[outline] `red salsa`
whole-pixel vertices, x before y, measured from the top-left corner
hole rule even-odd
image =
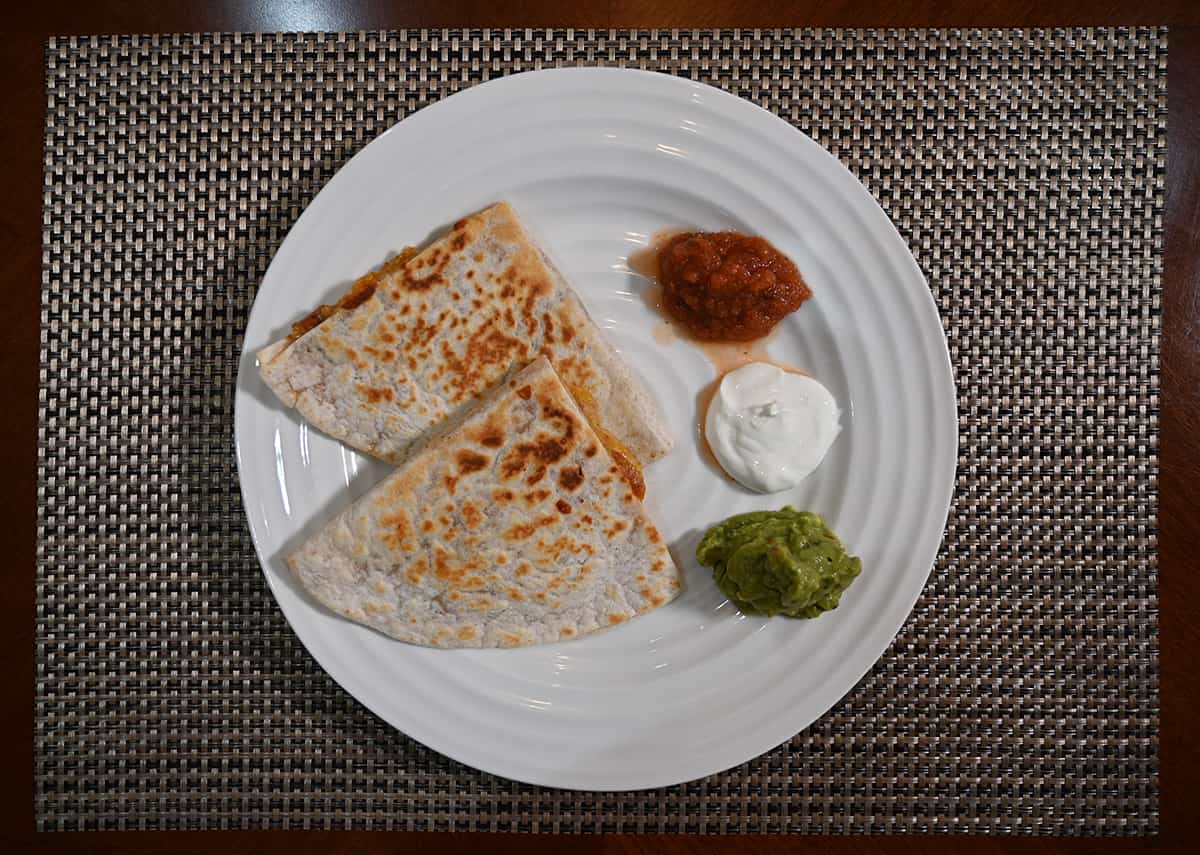
[[[793,262],[763,238],[734,232],[692,232],[674,236],[658,254],[659,280],[663,294],[663,305],[670,315],[685,325],[693,336],[700,340],[747,341],[764,337],[786,315],[794,311],[812,295]]]

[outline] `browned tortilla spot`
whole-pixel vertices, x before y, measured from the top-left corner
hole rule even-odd
[[[409,582],[415,585],[420,583],[422,579],[429,569],[429,564],[425,558],[418,558],[408,569],[406,575]]]
[[[410,274],[401,278],[400,283],[403,288],[412,291],[428,291],[436,286],[445,284],[445,280],[442,276],[440,272],[435,270],[435,271],[425,276],[421,277],[414,276]]]
[[[584,475],[581,464],[574,467],[568,467],[563,469],[559,475],[559,484],[568,491],[572,491],[578,488],[584,482]]]
[[[387,387],[379,388],[369,387],[359,383],[356,387],[357,391],[371,404],[376,404],[384,400],[391,402],[394,397],[392,389]]]
[[[559,317],[561,330],[560,337],[564,344],[569,344],[575,336],[575,330],[572,324],[569,322],[560,309]]]
[[[627,523],[621,520],[616,520],[605,532],[606,536],[611,539],[614,538],[628,527]]]
[[[504,534],[505,539],[510,540],[522,540],[530,538],[539,528],[551,525],[556,521],[555,517],[547,515],[543,515],[530,522],[514,525]]]
[[[546,474],[547,470],[544,465],[539,465],[534,470],[526,479],[526,484],[531,485],[531,486],[540,482]]]
[[[407,514],[402,510],[398,510],[393,513],[383,515],[380,519],[380,523],[387,529],[381,537],[388,546],[398,549],[402,549],[409,545],[410,529]]]
[[[476,528],[484,521],[485,517],[476,504],[472,502],[464,502],[462,509],[462,513],[466,526],[472,529]]]
[[[458,354],[448,340],[443,338],[440,343],[440,355],[450,377],[448,395],[455,403],[475,396],[479,390],[493,383],[527,346],[517,339],[509,336],[496,327],[496,318],[489,317],[471,331],[465,354]]]
[[[462,474],[467,474],[479,471],[487,467],[491,462],[490,458],[467,449],[463,449],[458,452],[456,456],[456,461]]]

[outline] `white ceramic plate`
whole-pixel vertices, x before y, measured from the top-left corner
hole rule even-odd
[[[418,112],[373,141],[331,180],[295,224],[264,277],[247,328],[236,399],[236,443],[245,508],[266,578],[291,626],[319,663],[352,695],[399,730],[454,759],[495,774],[537,784],[583,789],[622,790],[676,784],[741,764],[788,739],[832,707],[878,659],[908,616],[929,574],[946,520],[956,460],[955,397],[950,363],[938,315],[919,268],[885,214],[854,177],[816,143],[767,111],[719,90],[665,75],[624,70],[572,69],[521,74],[480,85]],[[612,631],[571,642],[518,650],[444,651],[407,646],[336,616],[310,601],[288,576],[284,555],[388,471],[313,430],[276,401],[257,375],[253,354],[316,304],[330,302],[355,279],[407,244],[420,244],[461,216],[503,199],[510,202],[558,262],[594,316],[658,400],[678,443],[673,453],[647,469],[648,503],[686,577],[686,591],[674,603]],[[723,478],[701,454],[696,431],[698,394],[716,375],[710,361],[688,342],[659,343],[653,333],[658,320],[639,296],[645,282],[626,268],[626,258],[661,228],[735,229],[763,235],[794,259],[816,295],[772,335],[770,355],[809,372],[829,387],[843,407],[843,431],[823,465],[797,489],[773,496],[752,495]],[[724,599],[693,555],[702,530],[731,514],[787,504],[821,513],[865,567],[836,610],[812,621],[743,617]]]

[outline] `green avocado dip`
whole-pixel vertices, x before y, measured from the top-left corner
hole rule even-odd
[[[816,514],[785,507],[778,511],[759,511],[736,515],[708,529],[697,548],[697,558],[703,566],[712,566],[717,587],[744,613],[812,618],[837,607],[842,593],[861,572],[861,559],[847,554],[844,545]]]

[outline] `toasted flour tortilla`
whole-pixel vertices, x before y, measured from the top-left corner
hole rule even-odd
[[[436,647],[515,647],[578,638],[668,603],[680,589],[682,579],[658,531],[559,377],[542,357],[482,400],[453,430],[425,438],[396,471],[288,557],[290,567],[302,586],[331,610],[405,642]]]
[[[321,430],[359,450],[396,464],[404,459],[408,447],[428,429],[458,412],[539,355],[547,356],[568,387],[586,390],[596,405],[590,415],[644,463],[657,459],[671,448],[670,436],[647,393],[601,334],[570,287],[529,238],[511,207],[503,202],[456,223],[449,233],[416,255],[400,257],[360,280],[338,306],[324,307],[297,325],[292,335],[258,352],[261,375],[279,398]]]

